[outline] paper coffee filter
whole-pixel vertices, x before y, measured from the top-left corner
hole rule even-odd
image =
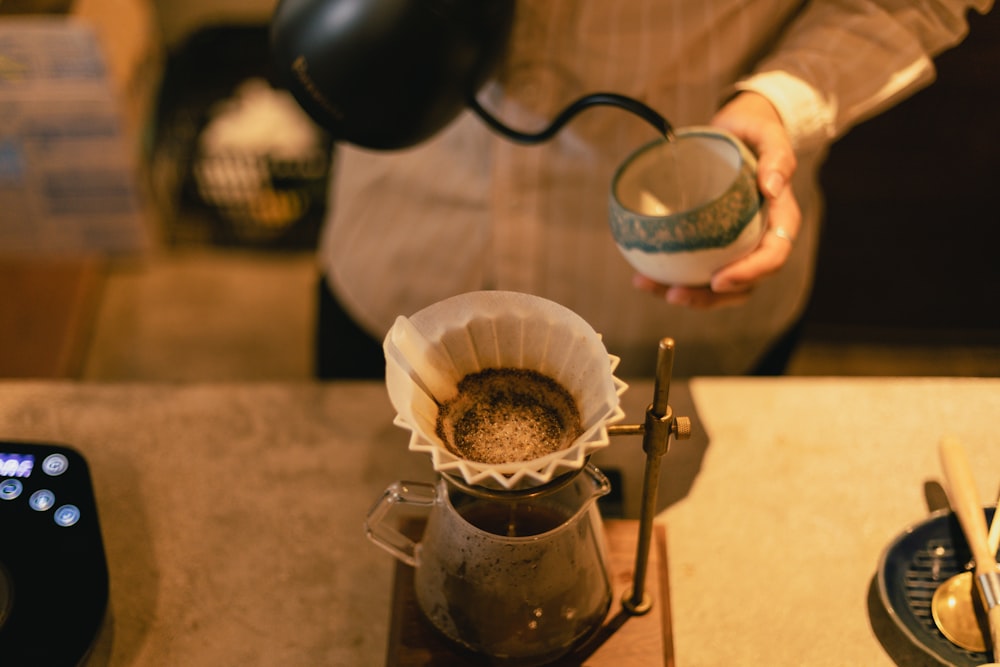
[[[390,400],[397,412],[396,424],[411,431],[410,450],[429,452],[435,471],[461,476],[467,483],[511,489],[541,484],[564,472],[582,468],[591,453],[610,444],[606,426],[624,418],[618,399],[628,386],[612,374],[620,359],[608,353],[599,335],[577,313],[546,299],[516,292],[486,291],[463,294],[435,303],[408,318],[400,317],[385,338],[386,380]],[[579,410],[583,432],[569,447],[534,460],[492,464],[462,459],[450,451],[436,433],[438,402],[445,402],[457,395],[457,385],[466,375],[489,368],[532,369],[557,381],[572,394]]]

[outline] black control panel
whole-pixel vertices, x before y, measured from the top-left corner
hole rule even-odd
[[[6,667],[77,667],[85,663],[103,624],[108,606],[109,590],[108,571],[88,464],[78,452],[63,445],[6,441],[0,440],[0,663]]]

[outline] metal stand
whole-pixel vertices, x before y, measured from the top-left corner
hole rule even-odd
[[[661,458],[668,451],[670,435],[678,439],[688,439],[691,434],[691,423],[689,417],[675,417],[668,403],[670,382],[672,374],[675,342],[670,338],[663,338],[659,343],[653,401],[647,408],[644,425],[613,425],[608,428],[609,435],[643,435],[643,449],[647,455],[644,477],[638,539],[632,591],[626,591],[622,601],[623,609],[633,615],[646,614],[652,607],[651,597],[645,593],[645,588],[653,526],[656,510]]]

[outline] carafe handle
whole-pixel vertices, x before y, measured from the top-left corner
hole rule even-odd
[[[428,511],[435,505],[437,495],[434,484],[419,482],[396,481],[390,485],[369,511],[365,524],[365,531],[368,538],[403,562],[411,566],[416,566],[416,549],[417,543],[399,531],[390,520],[401,507],[422,508]]]

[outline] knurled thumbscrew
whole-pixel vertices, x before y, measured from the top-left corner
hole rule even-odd
[[[685,416],[679,416],[674,419],[671,427],[671,431],[674,437],[679,440],[689,439],[691,436],[692,427],[690,418]]]

